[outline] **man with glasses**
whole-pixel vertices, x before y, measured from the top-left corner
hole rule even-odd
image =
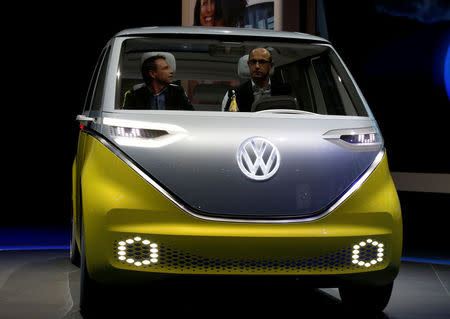
[[[250,112],[253,103],[265,97],[276,95],[281,95],[288,94],[290,90],[285,86],[280,87],[272,84],[269,74],[274,65],[270,51],[264,48],[254,48],[249,54],[248,65],[250,73],[251,79],[238,87],[230,89],[225,96],[223,103],[223,110],[226,111]]]

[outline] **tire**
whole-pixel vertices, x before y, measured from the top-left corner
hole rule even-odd
[[[80,252],[79,248],[76,242],[75,235],[75,226],[73,218],[73,213],[72,215],[72,227],[70,245],[70,260],[72,264],[78,267],[80,267],[80,263],[81,259]]]
[[[83,221],[81,221],[81,248],[80,269],[81,267],[80,276],[80,309],[82,313],[90,313],[94,311],[97,307],[97,297],[101,296],[101,286],[92,279],[89,275],[87,268],[85,248],[85,239],[84,232]]]
[[[387,305],[390,299],[393,287],[393,283],[383,286],[348,286],[340,287],[339,290],[340,296],[345,309],[351,312],[360,311],[364,311],[364,313],[379,313],[383,311]]]

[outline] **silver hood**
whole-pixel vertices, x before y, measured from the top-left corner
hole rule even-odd
[[[104,113],[103,124],[99,127],[100,133],[178,201],[201,215],[223,218],[262,219],[300,218],[321,213],[335,203],[368,168],[382,148],[381,142],[359,146],[344,141],[339,137],[348,135],[352,132],[377,132],[376,126],[369,117],[331,116],[308,114],[239,114],[211,112],[139,111],[132,114],[128,112]],[[256,152],[266,147],[259,164],[250,144],[246,146],[242,143],[253,137],[261,138],[254,141],[252,145]],[[250,171],[254,163],[253,175],[263,177],[254,179]],[[268,176],[264,176],[264,164],[268,165],[266,172]]]

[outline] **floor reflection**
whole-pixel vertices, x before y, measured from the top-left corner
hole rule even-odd
[[[308,318],[361,318],[360,314],[348,314],[342,307],[340,300],[325,290],[307,288],[303,288],[295,281],[282,282],[270,280],[261,281],[251,280],[226,280],[200,279],[198,280],[169,280],[159,281],[144,287],[105,287],[98,299],[98,306],[93,312],[80,314],[76,309],[78,305],[78,298],[74,299],[74,309],[65,318],[98,318],[105,317],[122,318],[190,316],[197,318],[287,318],[291,317]],[[70,279],[72,295],[77,296],[79,285],[79,274],[73,273]],[[388,319],[386,315],[382,314],[372,317],[365,314],[365,318]]]
[[[308,318],[317,319],[325,318],[404,319],[421,319],[425,318],[442,319],[450,319],[450,267],[446,265],[404,262],[394,285],[393,295],[385,312],[371,317],[367,312],[352,314],[345,312],[336,289],[310,289],[303,287],[298,281],[248,280],[215,280],[207,278],[192,280],[172,280],[158,281],[144,287],[107,287],[97,296],[97,308],[91,314],[79,313],[80,269],[70,264],[67,250],[63,251],[36,251],[4,252],[0,253],[0,318],[50,319],[55,318],[75,319],[98,318],[144,318],[176,316],[182,318],[186,316],[198,318]]]

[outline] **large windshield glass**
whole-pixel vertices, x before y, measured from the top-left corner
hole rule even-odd
[[[116,86],[115,108],[127,110],[179,110],[216,111],[220,112],[234,110],[254,112],[276,109],[288,109],[292,112],[309,112],[332,115],[367,116],[365,108],[349,76],[331,48],[325,45],[296,42],[260,42],[245,40],[223,42],[216,39],[185,39],[140,37],[123,41]],[[259,87],[255,78],[263,76],[268,67],[270,80],[265,87]],[[256,48],[263,48],[270,52],[270,58],[255,56],[251,51]],[[254,72],[258,67],[262,70]]]

